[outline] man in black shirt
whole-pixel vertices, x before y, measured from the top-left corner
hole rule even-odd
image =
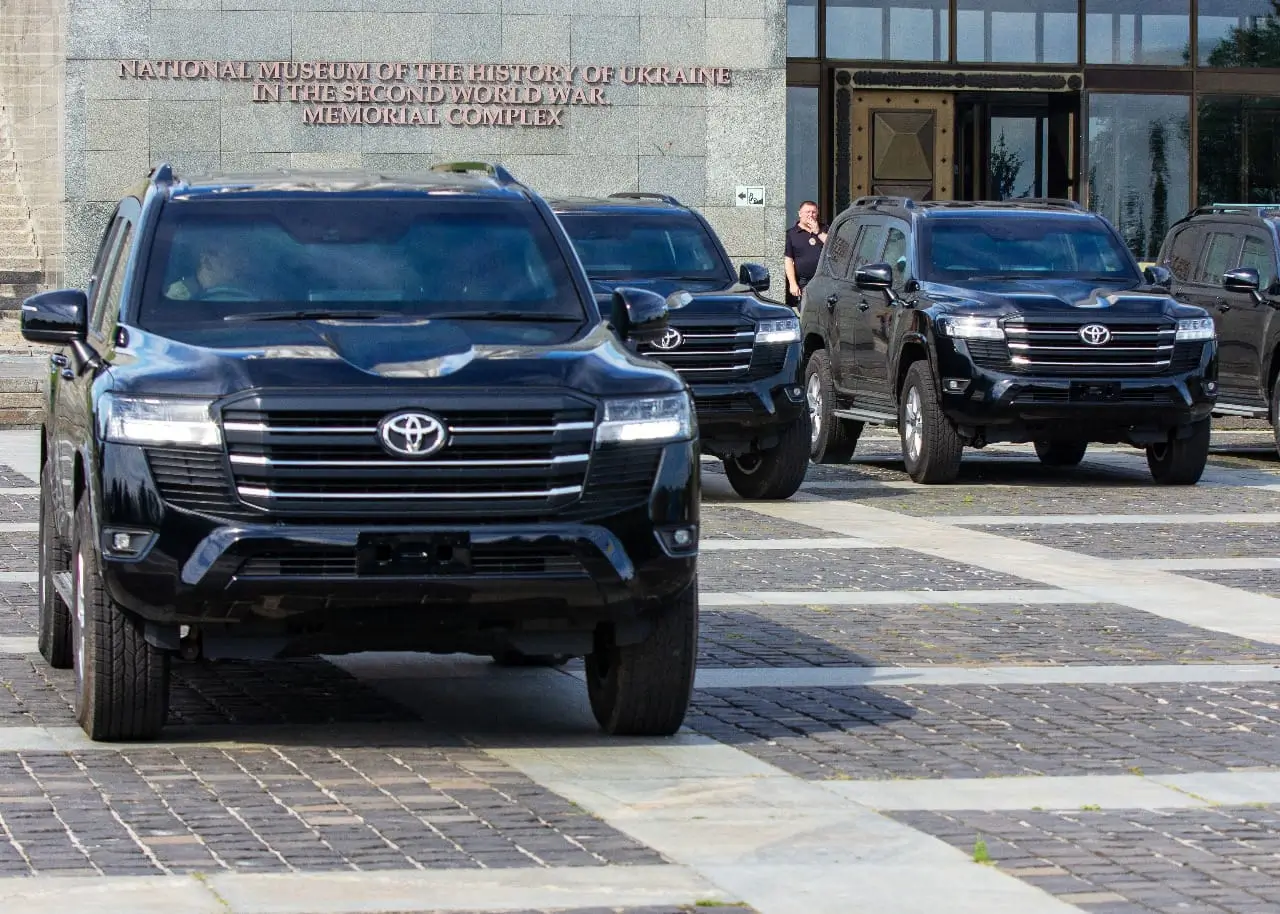
[[[799,208],[797,223],[787,230],[785,249],[785,269],[788,286],[787,305],[798,309],[802,290],[816,272],[821,252],[827,237],[827,227],[819,222],[819,211],[816,203],[806,200]]]

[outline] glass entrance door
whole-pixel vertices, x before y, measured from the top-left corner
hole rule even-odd
[[[967,200],[999,200],[1036,197],[1075,198],[1074,122],[1078,96],[1031,96],[990,94],[959,97],[957,101],[957,186],[959,198]]]

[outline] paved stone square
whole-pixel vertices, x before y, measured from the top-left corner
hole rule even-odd
[[[1280,912],[1280,523],[1280,465],[1256,428],[1217,433],[1211,468],[1198,488],[1155,488],[1139,451],[1093,448],[1080,469],[1048,470],[1024,447],[969,454],[958,485],[926,489],[907,481],[895,438],[869,433],[850,465],[814,467],[802,493],[788,503],[747,503],[732,494],[717,463],[704,463],[701,675],[685,733],[666,741],[600,738],[586,708],[579,660],[560,670],[499,670],[482,659],[373,654],[270,662],[174,663],[171,723],[151,746],[93,745],[81,736],[72,713],[73,672],[50,670],[36,652],[35,497],[31,440],[0,436],[0,911],[46,912],[49,898],[89,911],[130,909],[132,897],[186,912],[521,912],[525,914],[680,914],[713,908],[737,914],[1069,912]],[[81,893],[96,884],[112,887],[107,908]]]

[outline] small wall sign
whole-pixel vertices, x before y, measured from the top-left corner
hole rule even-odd
[[[754,186],[738,185],[736,191],[735,200],[736,206],[755,207],[763,207],[765,204],[765,188],[762,186]]]

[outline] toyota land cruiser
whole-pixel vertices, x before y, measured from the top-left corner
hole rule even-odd
[[[23,303],[26,339],[55,346],[43,434],[39,550],[40,650],[52,665],[77,671],[77,718],[94,740],[154,738],[166,719],[170,658],[252,658],[373,650],[470,652],[536,664],[584,654],[591,707],[604,730],[617,734],[670,734],[682,723],[693,682],[697,635],[698,445],[688,386],[672,369],[631,353],[621,340],[652,341],[666,330],[666,302],[652,291],[618,288],[605,321],[569,241],[547,204],[499,167],[460,162],[419,177],[290,174],[179,180],[166,165],[119,204],[107,228],[87,291],[49,291]]]
[[[738,494],[751,499],[784,499],[793,495],[804,481],[809,460],[808,417],[799,380],[800,356],[799,323],[791,309],[759,297],[771,285],[768,271],[758,264],[744,264],[736,272],[719,238],[701,215],[666,194],[620,193],[605,199],[571,199],[550,201],[574,243],[598,296],[606,303],[618,286],[645,288],[675,298],[668,331],[662,337],[638,344],[638,351],[670,364],[692,387],[703,451],[722,459],[730,483]]]
[[[1162,484],[1195,484],[1203,472],[1209,450],[1210,418],[1217,392],[1217,350],[1213,322],[1203,309],[1180,304],[1169,296],[1167,271],[1153,266],[1143,274],[1109,222],[1066,201],[1024,200],[990,203],[921,203],[899,198],[861,198],[834,222],[816,274],[802,296],[802,320],[814,458],[823,463],[850,459],[865,422],[899,427],[907,471],[919,483],[944,483],[957,478],[963,449],[995,442],[1033,442],[1040,461],[1057,467],[1079,464],[1090,442],[1126,443],[1145,449],[1151,474]]]

